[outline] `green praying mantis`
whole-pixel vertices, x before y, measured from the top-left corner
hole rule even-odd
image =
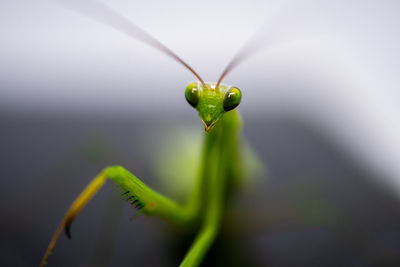
[[[190,83],[185,89],[185,97],[188,103],[197,111],[205,129],[205,137],[199,170],[195,184],[191,194],[184,204],[179,203],[157,192],[146,185],[138,178],[125,168],[121,166],[111,166],[104,169],[93,179],[76,199],[69,208],[54,234],[42,259],[40,266],[45,266],[61,234],[65,230],[67,236],[70,237],[70,226],[74,219],[104,184],[110,178],[124,190],[123,195],[143,214],[161,217],[177,225],[184,226],[195,225],[198,232],[179,266],[199,266],[216,238],[220,227],[229,193],[237,186],[239,181],[244,177],[241,156],[242,150],[240,137],[241,125],[241,119],[237,107],[241,101],[242,93],[237,87],[223,84],[221,83],[225,76],[244,58],[237,56],[230,62],[216,83],[206,82],[184,61],[162,43],[108,7],[98,2],[92,2],[103,17],[106,13],[106,20],[100,19],[106,24],[142,41],[177,61],[196,76],[199,81]]]

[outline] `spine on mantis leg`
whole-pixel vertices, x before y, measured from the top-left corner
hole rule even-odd
[[[185,206],[183,206],[153,190],[142,182],[135,176],[123,167],[119,166],[115,166],[107,168],[103,171],[103,175],[110,178],[115,182],[118,183],[125,192],[124,194],[128,196],[128,200],[130,200],[142,211],[148,215],[155,215],[160,216],[177,224],[187,224],[193,218],[193,214],[191,210]]]

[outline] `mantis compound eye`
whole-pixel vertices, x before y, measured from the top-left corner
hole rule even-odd
[[[191,83],[186,87],[185,93],[185,97],[189,104],[194,108],[198,105],[200,96],[200,92],[198,86],[199,85],[195,82]]]
[[[231,87],[226,93],[223,102],[223,107],[224,111],[229,111],[237,107],[239,104],[241,100],[241,91],[236,87]]]

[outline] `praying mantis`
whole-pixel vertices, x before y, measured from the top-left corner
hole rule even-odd
[[[128,170],[121,166],[115,166],[107,167],[97,175],[72,204],[57,229],[41,262],[41,266],[45,265],[58,239],[65,228],[68,237],[71,223],[84,207],[102,187],[107,179],[111,179],[124,190],[124,196],[138,208],[142,214],[161,217],[179,226],[192,226],[197,233],[180,266],[197,266],[201,264],[219,233],[230,193],[238,189],[237,182],[245,178],[243,155],[243,144],[241,138],[241,120],[237,107],[240,103],[242,92],[236,87],[222,84],[224,77],[245,58],[249,57],[249,50],[241,50],[232,60],[225,69],[216,83],[205,82],[189,65],[163,44],[106,6],[97,2],[92,2],[90,7],[98,11],[103,17],[100,21],[136,39],[140,40],[175,60],[195,75],[198,81],[190,83],[186,88],[184,95],[188,103],[197,111],[205,129],[205,137],[201,160],[198,164],[200,170],[197,174],[197,180],[187,200],[182,204],[156,192],[147,186]],[[96,18],[96,14],[89,14],[89,16]],[[179,169],[175,171],[179,176]]]
[[[70,237],[70,226],[74,219],[104,184],[108,178],[120,186],[124,191],[123,195],[143,214],[161,217],[179,226],[197,226],[197,234],[179,266],[199,266],[217,237],[229,193],[244,176],[241,158],[242,149],[240,140],[241,120],[237,107],[241,101],[242,93],[238,87],[222,84],[222,80],[243,58],[237,56],[227,66],[216,83],[206,82],[184,61],[162,43],[110,8],[99,2],[93,2],[94,7],[102,16],[106,15],[107,20],[100,20],[106,24],[142,41],[175,60],[191,72],[199,81],[190,83],[186,88],[184,94],[187,101],[197,112],[204,126],[205,138],[197,180],[191,194],[184,204],[179,203],[157,192],[146,185],[137,177],[125,168],[121,166],[112,166],[104,168],[86,187],[70,206],[54,234],[42,259],[40,266],[45,266],[61,234],[65,230],[67,236]]]

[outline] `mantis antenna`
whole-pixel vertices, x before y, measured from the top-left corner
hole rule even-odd
[[[154,37],[137,26],[127,18],[120,14],[115,10],[108,6],[103,2],[94,0],[80,1],[75,0],[67,1],[57,0],[58,3],[68,8],[73,9],[95,20],[115,29],[143,42],[167,55],[180,63],[193,74],[194,74],[204,87],[206,87],[205,83],[201,77],[189,65],[170,49]]]
[[[246,45],[242,47],[242,48],[236,55],[229,63],[224,70],[221,75],[217,82],[216,88],[218,88],[220,84],[224,78],[231,70],[237,66],[252,54],[251,52]]]
[[[267,15],[267,19],[263,25],[253,33],[251,37],[245,42],[236,54],[231,60],[225,68],[217,82],[216,87],[217,89],[220,84],[225,77],[229,73],[236,67],[244,61],[252,56],[261,50],[280,42],[279,38],[270,37],[266,40],[260,40],[259,37],[261,32],[264,33],[268,31],[268,27],[270,27],[272,23],[272,19],[276,17],[277,14],[280,14],[283,7],[287,7],[286,5],[288,1],[284,1],[281,3],[277,4],[271,8],[270,14]]]
[[[255,53],[264,48],[263,44],[258,44],[257,41],[256,37],[258,36],[260,32],[264,31],[265,26],[264,25],[259,29],[248,39],[231,60],[225,68],[217,82],[216,87],[217,88],[218,88],[220,84],[227,74],[245,60],[254,55]]]

